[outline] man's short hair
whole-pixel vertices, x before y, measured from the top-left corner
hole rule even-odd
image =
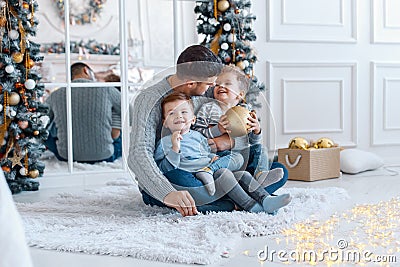
[[[177,62],[177,76],[182,79],[187,78],[191,79],[202,78],[207,78],[219,75],[223,66],[220,58],[211,51],[211,50],[204,46],[200,45],[193,45],[186,48],[179,56]]]
[[[74,77],[82,73],[84,68],[87,68],[93,72],[93,70],[86,64],[82,62],[77,62],[71,65],[71,78],[74,79]]]

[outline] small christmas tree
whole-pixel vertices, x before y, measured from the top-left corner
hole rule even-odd
[[[257,59],[254,49],[251,46],[251,42],[256,40],[256,36],[252,28],[252,24],[256,17],[250,13],[251,4],[250,0],[200,0],[196,2],[195,13],[198,14],[197,20],[198,24],[197,27],[198,33],[204,35],[204,40],[200,43],[210,48],[213,52],[219,56],[224,64],[234,64],[244,71],[244,72],[252,81],[245,100],[254,107],[261,107],[257,100],[260,90],[264,90],[265,86],[259,82],[253,72],[253,67]]]
[[[43,59],[39,54],[40,45],[33,42],[29,39],[36,34],[38,21],[34,14],[38,7],[37,0],[0,0],[0,87],[0,164],[12,193],[17,193],[23,190],[38,190],[40,184],[33,179],[43,175],[44,164],[38,160],[45,148],[43,141],[47,139],[48,133],[46,128],[48,108],[39,101],[44,91],[44,86],[38,83],[41,77],[38,71],[37,63]]]

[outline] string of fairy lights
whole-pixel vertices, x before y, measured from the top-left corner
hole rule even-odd
[[[400,198],[396,197],[388,201],[382,201],[376,204],[369,204],[357,205],[353,208],[340,214],[335,214],[325,221],[321,221],[311,218],[305,222],[298,223],[289,228],[283,230],[281,234],[275,238],[276,245],[283,247],[286,254],[286,259],[290,256],[290,260],[282,262],[287,265],[293,264],[327,266],[343,266],[343,264],[354,264],[360,266],[364,266],[372,263],[375,266],[393,266],[400,258]],[[258,259],[261,266],[268,266],[268,260],[271,261],[271,255],[263,255]],[[242,254],[248,255],[250,251],[246,251]],[[275,263],[278,255],[275,255]]]

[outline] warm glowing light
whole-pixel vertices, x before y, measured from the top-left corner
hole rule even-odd
[[[282,240],[286,240],[286,251],[297,251],[300,255],[310,251],[314,251],[321,256],[324,250],[335,249],[339,251],[346,252],[350,255],[356,254],[361,255],[367,251],[372,252],[372,256],[381,255],[388,257],[392,255],[394,260],[399,260],[400,244],[399,238],[400,234],[400,198],[398,197],[385,202],[380,202],[376,204],[370,204],[358,205],[348,211],[341,214],[335,214],[325,221],[319,221],[312,217],[308,221],[295,224],[290,228],[282,231],[283,238],[277,237],[275,240],[278,245]],[[327,257],[322,260],[328,266],[339,265],[346,262],[347,258],[332,260]],[[322,262],[310,257],[301,259],[306,265],[317,265]],[[357,262],[353,262],[360,266],[366,266],[368,262],[365,258],[360,257]],[[389,262],[379,264],[382,266],[390,266]],[[293,261],[288,261],[283,264],[293,264]]]

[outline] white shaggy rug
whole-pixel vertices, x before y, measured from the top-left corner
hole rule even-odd
[[[169,262],[196,264],[208,264],[217,262],[225,251],[231,251],[242,237],[266,235],[277,233],[296,222],[307,219],[311,216],[331,215],[339,203],[349,197],[344,189],[334,187],[318,189],[290,188],[282,190],[291,193],[293,200],[288,206],[280,210],[276,216],[264,214],[252,214],[245,212],[225,212],[187,217],[182,217],[175,211],[165,208],[149,207],[143,204],[136,184],[122,179],[108,184],[104,187],[96,190],[86,190],[82,193],[77,194],[65,193],[58,194],[43,202],[27,203],[16,203],[24,223],[29,246],[46,249],[94,254],[103,254],[119,256],[129,256],[141,259]]]

